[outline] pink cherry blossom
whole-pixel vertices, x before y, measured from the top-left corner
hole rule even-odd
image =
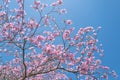
[[[64,22],[69,25],[73,24],[72,23],[72,21],[70,20],[65,20]]]
[[[65,30],[65,31],[63,35],[63,39],[67,39],[68,38],[70,34],[70,30]]]
[[[34,4],[33,7],[34,9],[38,9],[41,3],[42,2],[34,0]]]
[[[38,35],[37,38],[38,41],[45,40],[45,37],[41,35]]]
[[[2,12],[4,11],[0,12],[0,17],[1,17],[7,14],[5,13],[7,12]]]
[[[58,11],[60,14],[64,14],[67,13],[66,9],[62,9]]]
[[[62,4],[64,2],[61,0],[57,0],[57,1],[52,3],[51,6],[57,6]]]
[[[47,15],[45,15],[44,24],[47,26],[49,26],[49,16]]]

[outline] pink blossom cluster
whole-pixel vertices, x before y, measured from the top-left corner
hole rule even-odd
[[[61,0],[57,0],[57,1],[52,3],[51,6],[57,6],[62,4],[64,2]]]
[[[57,11],[61,14],[63,14],[67,13],[67,10],[66,9],[62,9],[60,10]]]
[[[67,25],[71,25],[72,23],[72,21],[70,20],[66,20],[64,21]]]
[[[1,12],[0,13],[0,17],[1,17],[7,14],[3,11]]]
[[[44,10],[44,7],[45,9],[48,5],[49,4],[45,4],[40,1],[34,0],[34,3],[31,7],[35,9],[37,11],[42,10],[40,11]]]

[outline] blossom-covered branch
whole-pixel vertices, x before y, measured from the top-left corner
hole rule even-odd
[[[94,80],[100,80],[104,79],[108,80],[108,75],[112,75],[117,78],[115,71],[111,71],[109,67],[102,65],[100,58],[102,55],[103,57],[104,50],[103,52],[102,45],[97,38],[97,35],[101,27],[95,28],[91,26],[81,28],[77,31],[72,27],[70,26],[73,24],[72,20],[68,19],[61,19],[59,20],[58,18],[67,13],[66,9],[62,8],[63,2],[62,0],[56,0],[55,2],[51,3],[44,3],[44,1],[40,0],[30,0],[34,3],[29,7],[34,16],[29,16],[29,12],[26,8],[26,6],[27,0],[17,0],[15,3],[14,0],[2,0],[0,6],[0,53],[1,57],[0,72],[0,80],[72,80],[72,79],[68,74],[70,73],[75,74],[77,79]],[[13,8],[11,6],[13,1],[14,3],[17,7]]]

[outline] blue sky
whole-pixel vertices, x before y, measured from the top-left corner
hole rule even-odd
[[[102,28],[98,36],[101,43],[103,43],[103,47],[105,51],[104,54],[106,55],[102,59],[104,65],[108,65],[109,66],[116,71],[118,75],[120,75],[120,4],[120,0],[65,0],[64,3],[65,8],[68,10],[68,15],[67,13],[66,18],[68,18],[72,19],[75,27],[80,27],[91,26],[96,27],[101,26]],[[120,77],[118,77],[118,79],[116,80],[120,80]],[[112,80],[114,79],[110,79],[108,80]]]

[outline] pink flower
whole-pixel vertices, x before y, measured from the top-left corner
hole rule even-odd
[[[71,40],[70,45],[74,46],[76,44],[74,43],[76,42],[72,41]]]
[[[80,47],[85,44],[83,43],[85,42],[80,42],[76,44],[78,45],[76,46]]]
[[[80,28],[78,31],[78,35],[80,35],[84,34],[84,28]]]
[[[69,25],[73,24],[72,23],[72,21],[70,20],[65,20],[64,22]]]
[[[67,64],[69,65],[67,66],[73,66],[75,64],[71,62]]]
[[[16,9],[15,12],[19,13],[17,14],[23,15],[24,14],[24,10]]]
[[[50,5],[52,6],[56,6],[58,4],[55,2]]]
[[[63,39],[67,39],[69,37],[70,33],[70,31],[69,30],[65,30],[64,34],[63,35]]]
[[[88,72],[89,67],[87,63],[86,62],[82,62],[81,67],[81,72],[80,70],[81,74],[87,74]]]
[[[58,0],[57,3],[59,5],[60,5],[64,2],[62,0]]]
[[[6,16],[6,12],[0,12],[0,17],[4,16],[5,14]]]
[[[105,72],[103,75],[103,76],[104,79],[108,80],[108,76]]]
[[[61,0],[56,1],[58,2],[54,2],[50,5],[53,6],[57,6],[62,4],[64,2]]]
[[[48,40],[53,41],[55,37],[54,38],[54,34],[53,36],[52,34],[48,36],[47,39]]]
[[[41,35],[39,35],[38,37],[37,35],[37,40],[40,41],[45,40],[45,37]]]
[[[93,53],[92,52],[88,52],[87,54],[88,56],[92,56]]]
[[[38,44],[40,42],[36,39],[35,39],[32,41],[34,44]]]
[[[15,58],[14,60],[13,58],[13,62],[17,64],[20,63],[20,59],[19,58]]]
[[[39,6],[41,2],[39,1],[34,0],[34,4],[38,6],[38,4]]]
[[[86,32],[91,32],[89,31],[93,30],[93,27],[88,27],[84,28],[85,33]]]
[[[74,56],[76,56],[72,53],[68,55],[70,60],[73,61],[74,61]]]
[[[45,26],[49,26],[49,17],[50,16],[46,15],[44,21]]]
[[[96,64],[100,64],[101,62],[102,61],[98,59],[97,61],[96,59]]]
[[[41,3],[42,2],[34,0],[34,4],[33,8],[36,9],[38,9]]]
[[[46,44],[45,48],[44,49],[45,53],[46,53],[50,54],[54,52],[53,51],[55,47],[54,45]]]
[[[59,10],[60,15],[61,14],[63,14],[67,13],[67,10],[66,9],[63,9]]]
[[[97,41],[95,40],[90,40],[86,43],[89,45],[91,45],[95,43]]]
[[[29,28],[33,28],[37,26],[37,24],[34,19],[30,19],[27,25]]]
[[[74,37],[74,40],[78,40],[79,38],[78,34],[77,36],[76,34]]]
[[[116,79],[118,76],[115,71],[112,71],[111,73]]]
[[[40,48],[42,48],[42,44],[40,42],[36,45]]]

